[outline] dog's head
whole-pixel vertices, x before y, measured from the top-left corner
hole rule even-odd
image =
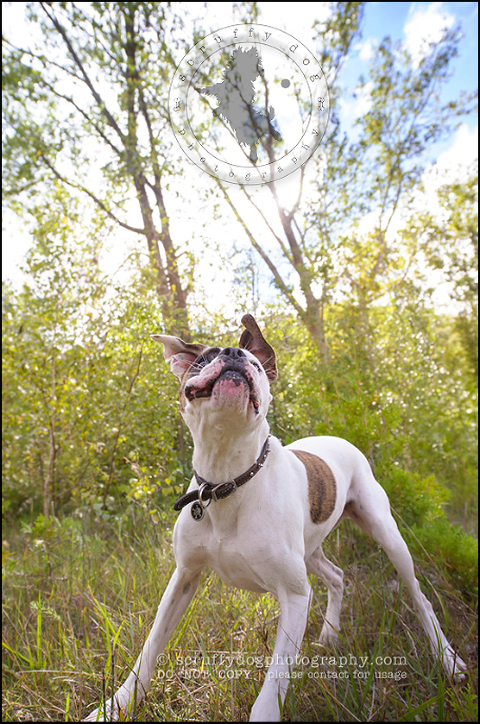
[[[254,318],[248,314],[241,319],[245,329],[241,335],[238,347],[210,347],[200,344],[187,343],[176,337],[165,335],[152,335],[153,339],[162,343],[165,349],[165,358],[170,362],[171,370],[180,380],[180,406],[182,414],[189,426],[199,417],[208,419],[213,424],[230,412],[231,419],[242,425],[255,425],[256,421],[265,417],[271,397],[269,384],[277,378],[277,370],[274,350],[265,340]]]

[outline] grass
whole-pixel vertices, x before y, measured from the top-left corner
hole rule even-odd
[[[88,518],[41,521],[23,533],[14,528],[3,536],[3,721],[78,721],[100,703],[103,691],[108,696],[126,678],[152,623],[162,592],[173,570],[171,535],[174,519],[167,516],[155,525],[144,512],[132,513],[135,519],[125,523]],[[308,628],[283,711],[284,720],[363,721],[473,721],[477,719],[475,663],[476,618],[472,603],[462,598],[427,557],[415,561],[422,588],[433,603],[447,635],[472,669],[468,682],[452,687],[431,654],[408,597],[383,552],[347,521],[333,534],[324,548],[328,556],[345,570],[346,591],[342,611],[342,630],[338,647],[330,653],[316,645],[326,607],[326,590],[320,582],[312,578],[314,596]],[[144,721],[247,720],[273,648],[279,607],[274,597],[234,590],[207,572],[202,578],[197,595],[164,654],[138,718]]]

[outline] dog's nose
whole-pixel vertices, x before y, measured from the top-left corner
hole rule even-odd
[[[242,349],[232,347],[228,347],[223,349],[219,356],[227,357],[233,360],[246,357]]]

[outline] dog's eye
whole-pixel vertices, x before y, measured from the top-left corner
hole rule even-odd
[[[251,361],[252,366],[253,366],[260,371],[261,369],[261,368],[260,364],[254,361]]]
[[[195,369],[199,369],[205,366],[215,359],[218,354],[220,350],[219,348],[215,348],[208,350],[198,357],[195,361],[194,365]]]
[[[209,360],[204,357],[200,357],[202,358],[198,358],[195,363],[195,366],[197,369],[202,368],[208,364],[210,360]]]

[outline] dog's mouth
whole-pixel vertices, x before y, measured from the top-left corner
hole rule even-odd
[[[198,383],[194,380],[185,387],[185,396],[190,401],[201,398],[210,398],[217,383],[224,381],[229,381],[233,382],[235,386],[245,385],[249,391],[249,399],[255,412],[258,413],[259,409],[259,402],[255,394],[253,384],[245,372],[236,367],[224,367],[218,375],[204,382],[199,381]]]

